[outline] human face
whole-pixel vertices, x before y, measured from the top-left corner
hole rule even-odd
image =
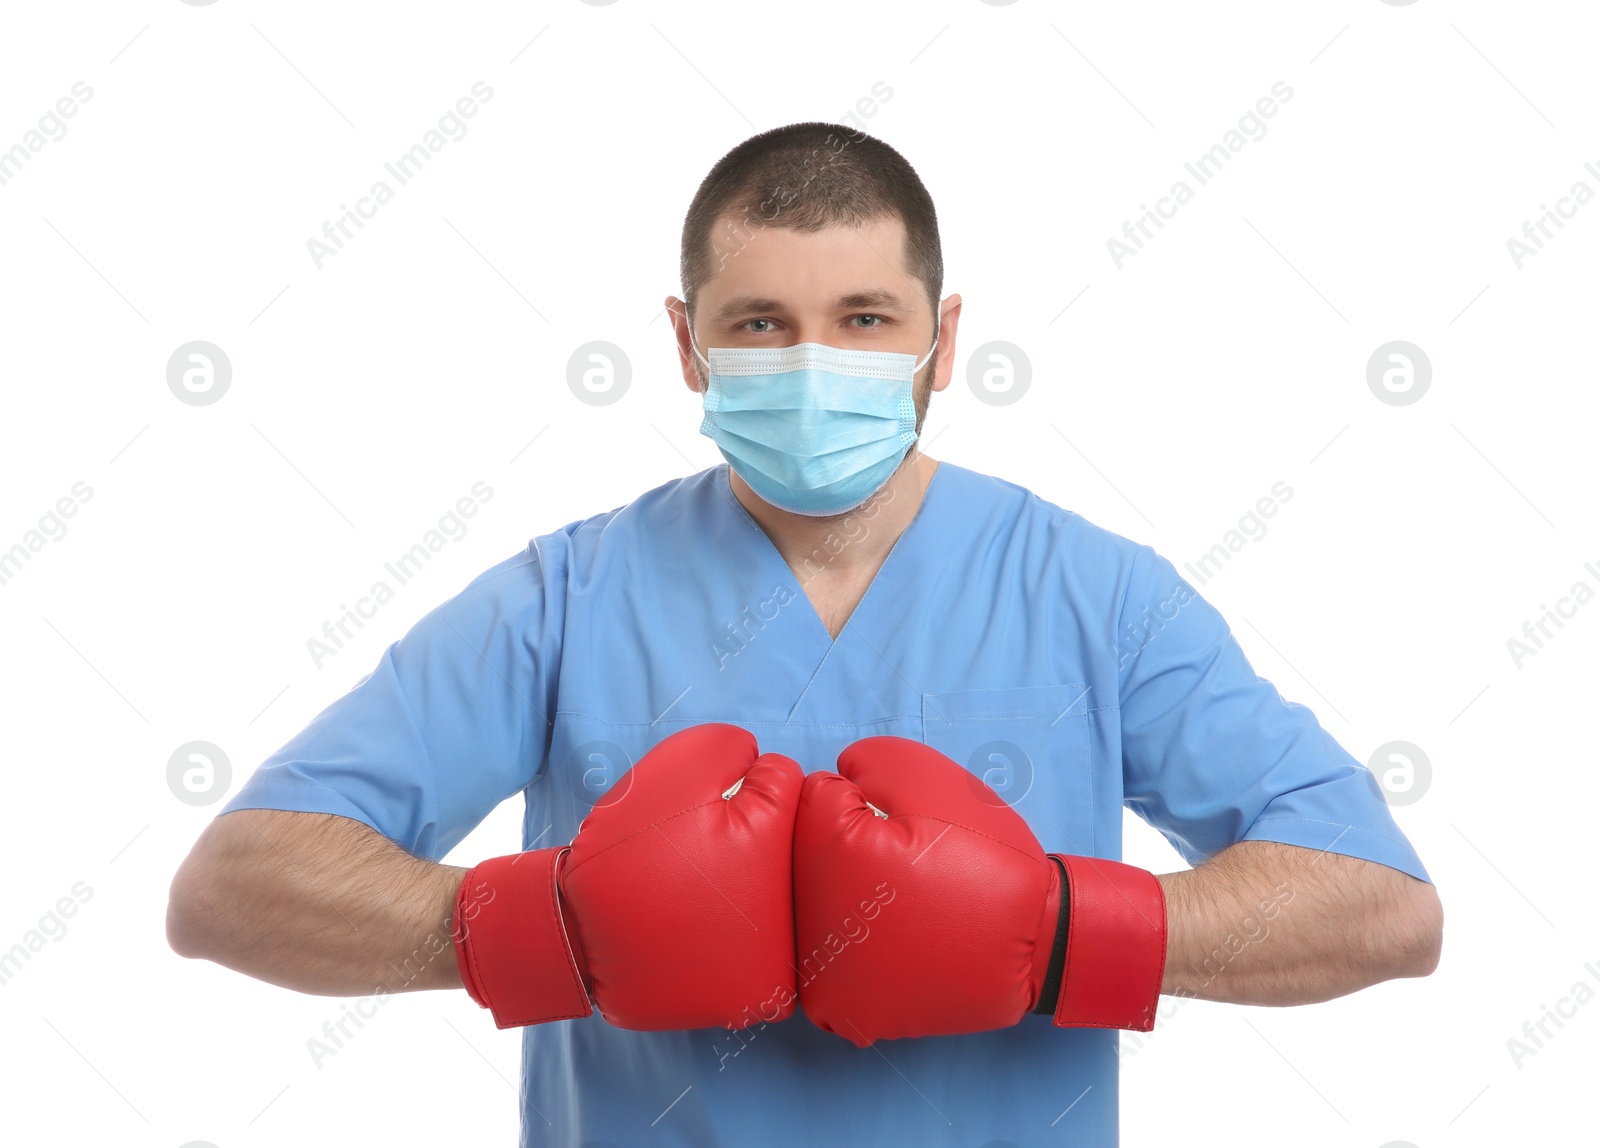
[[[904,224],[897,218],[883,218],[855,227],[835,226],[808,233],[778,226],[762,227],[724,258],[720,270],[700,289],[693,338],[702,355],[711,347],[782,347],[808,341],[846,349],[893,351],[924,357],[933,343],[936,323],[926,303],[926,286],[907,272],[903,264]],[[948,352],[931,356],[913,387],[919,433],[931,392],[948,385]],[[689,348],[687,323],[677,299],[668,300],[679,335],[685,383],[698,394],[705,386],[704,366]],[[952,346],[958,296],[942,304],[940,348]]]

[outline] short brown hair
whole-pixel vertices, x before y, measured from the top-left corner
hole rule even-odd
[[[688,210],[682,232],[680,269],[687,312],[693,317],[699,291],[741,244],[740,232],[774,225],[811,233],[830,226],[854,226],[887,217],[899,218],[905,229],[904,268],[924,284],[932,311],[937,315],[944,271],[934,203],[914,169],[895,149],[868,134],[826,122],[803,122],[775,128],[750,137],[723,156],[702,181]],[[741,220],[720,251],[713,246],[713,228],[725,213]]]

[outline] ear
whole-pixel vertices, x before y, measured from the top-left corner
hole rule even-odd
[[[955,348],[962,302],[960,294],[952,294],[941,302],[938,345],[934,355],[931,391],[938,392],[946,388],[951,380],[955,362]]]
[[[680,360],[680,370],[686,386],[697,395],[702,394],[703,386],[698,368],[702,366],[692,350],[690,336],[690,327],[684,302],[676,297],[669,295],[663,303],[672,324],[674,336]]]

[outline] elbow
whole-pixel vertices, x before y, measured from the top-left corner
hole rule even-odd
[[[1409,977],[1423,977],[1431,975],[1438,967],[1442,951],[1443,935],[1443,916],[1442,903],[1433,884],[1417,880],[1411,896],[1409,942],[1405,947],[1406,958],[1404,969],[1399,975]]]
[[[168,946],[179,956],[192,959],[209,957],[214,950],[214,901],[207,889],[207,885],[191,858],[179,869],[170,886],[165,924]]]

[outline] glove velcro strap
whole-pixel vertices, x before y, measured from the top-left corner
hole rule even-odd
[[[475,1003],[490,1010],[498,1028],[506,1028],[588,1016],[592,1011],[578,958],[568,938],[559,887],[560,859],[569,847],[564,846],[509,855],[485,861],[469,872],[458,890],[452,922],[457,963],[463,985]]]
[[[1031,1012],[1042,1015],[1053,1015],[1057,1006],[1065,963],[1070,907],[1066,902],[1066,870],[1058,857],[1047,855],[1052,871],[1042,920],[1050,931],[1049,935],[1041,936],[1035,946],[1034,966],[1032,983],[1040,985],[1039,998]]]
[[[1154,874],[1136,867],[1102,858],[1049,854],[1061,861],[1067,873],[1068,937],[1061,991],[1053,1019],[1056,1026],[1099,1027],[1146,1031],[1152,1030],[1165,967],[1167,940],[1167,919],[1163,889]]]

